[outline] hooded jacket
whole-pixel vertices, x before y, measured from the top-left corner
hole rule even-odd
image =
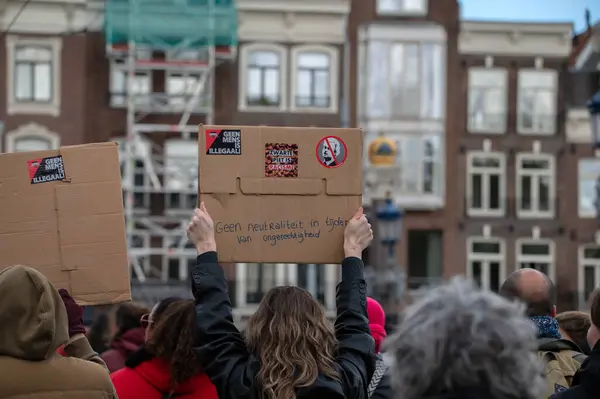
[[[125,368],[111,374],[111,379],[115,387],[119,399],[161,399],[168,396],[172,391],[172,398],[181,399],[218,399],[215,387],[204,373],[199,373],[191,378],[172,389],[169,366],[166,362],[151,355],[146,349],[142,347],[127,359]]]
[[[106,364],[111,373],[121,369],[125,367],[126,359],[133,353],[140,349],[140,347],[145,343],[145,330],[140,327],[129,330],[113,340],[109,349],[102,354],[101,357]]]
[[[36,398],[51,399],[99,399],[116,398],[107,370],[99,364],[78,358],[61,356],[57,351],[64,343],[66,354],[81,354],[91,360],[94,354],[84,336],[76,336],[69,340],[67,313],[59,293],[43,275],[31,268],[20,266],[14,266],[0,271],[0,319],[3,323],[0,332],[0,397],[7,398],[32,399]]]

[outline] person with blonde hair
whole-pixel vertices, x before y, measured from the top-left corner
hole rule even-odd
[[[199,254],[197,264],[192,270],[192,288],[196,303],[196,316],[197,351],[204,370],[214,384],[220,399],[235,398],[287,399],[300,398],[320,399],[367,398],[367,388],[374,371],[375,348],[368,324],[366,304],[367,300],[361,253],[374,239],[371,228],[361,207],[348,223],[344,235],[345,258],[342,263],[342,280],[338,286],[335,330],[326,317],[322,306],[304,289],[293,286],[276,287],[267,292],[254,315],[247,322],[244,339],[232,321],[232,312],[223,271],[218,264],[213,221],[203,203],[196,210],[187,231],[190,242],[194,244]]]

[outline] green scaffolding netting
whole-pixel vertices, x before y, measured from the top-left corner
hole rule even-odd
[[[147,46],[155,48],[167,49],[174,47],[181,49],[191,49],[206,46],[235,46],[237,42],[237,14],[234,0],[107,0],[105,8],[104,30],[106,43],[110,45],[124,45],[132,41],[137,45]]]

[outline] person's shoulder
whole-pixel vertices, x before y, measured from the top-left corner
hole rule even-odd
[[[106,388],[110,391],[114,391],[108,370],[99,364],[89,361],[72,357],[61,357],[54,357],[51,361],[52,364],[68,371],[70,379],[78,381],[78,385],[83,386],[87,386],[88,389],[98,388],[99,389]]]

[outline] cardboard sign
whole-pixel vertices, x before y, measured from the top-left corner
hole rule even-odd
[[[68,147],[58,150],[0,154],[0,269],[17,264],[34,267],[46,276],[58,288],[66,288],[80,305],[92,305],[116,303],[131,300],[130,275],[127,254],[120,169],[116,143],[102,143]]]
[[[347,221],[362,203],[362,171],[363,137],[360,129],[293,128],[287,127],[206,126],[201,126],[199,134],[199,197],[206,205],[215,223],[219,260],[225,262],[290,263],[340,263],[343,259],[343,234]]]

